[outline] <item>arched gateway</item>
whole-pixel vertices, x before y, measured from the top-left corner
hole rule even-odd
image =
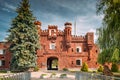
[[[47,70],[58,70],[58,58],[56,57],[51,57],[47,58]]]

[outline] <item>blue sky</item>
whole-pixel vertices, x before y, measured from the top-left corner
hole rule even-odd
[[[72,34],[74,34],[74,24],[76,19],[77,36],[78,35],[85,35],[88,31],[91,32],[95,32],[97,28],[99,28],[101,26],[103,15],[96,15],[96,2],[99,0],[30,0],[31,8],[36,19],[42,22],[42,29],[46,29],[48,26],[49,25],[57,25],[60,30],[63,30],[64,28],[64,23],[67,22],[72,22],[73,26],[72,29]],[[8,34],[7,31],[11,26],[11,22],[13,18],[17,15],[15,11],[19,4],[19,2],[22,0],[0,0],[0,41],[4,41],[5,37],[7,37]],[[95,37],[95,41],[97,39],[96,35]]]

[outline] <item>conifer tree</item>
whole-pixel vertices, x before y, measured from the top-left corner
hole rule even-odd
[[[9,35],[7,39],[11,44],[10,48],[10,52],[12,53],[11,63],[10,64],[11,70],[23,71],[27,70],[32,67],[33,69],[36,65],[36,51],[39,47],[39,38],[38,34],[37,29],[34,23],[35,19],[35,17],[33,15],[31,9],[30,11],[30,7],[29,0],[22,0],[20,4],[16,10],[17,14],[17,15],[12,21],[11,28],[8,30],[10,34]]]
[[[83,63],[82,68],[81,66],[81,71],[86,72],[88,72],[88,67],[87,63]]]

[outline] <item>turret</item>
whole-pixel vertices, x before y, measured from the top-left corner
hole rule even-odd
[[[71,40],[71,30],[72,24],[68,22],[67,22],[63,25],[65,25],[65,31],[64,29],[65,34],[65,38],[67,42],[70,42]]]
[[[94,33],[93,32],[89,32],[86,34],[86,38],[88,46],[89,51],[88,54],[88,60],[91,60],[91,54],[92,56],[91,52],[92,54],[92,49],[94,42]]]
[[[38,34],[40,34],[41,28],[41,22],[40,21],[36,21],[33,23],[37,26]]]
[[[94,42],[94,33],[92,32],[88,32],[86,36],[87,41],[88,45],[92,45]]]
[[[68,22],[67,22],[63,25],[65,25],[65,29],[64,30],[66,43],[67,48],[70,48],[71,46],[70,42],[71,44],[71,30],[72,24]]]

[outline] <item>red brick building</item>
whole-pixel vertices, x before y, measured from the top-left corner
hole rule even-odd
[[[92,32],[88,32],[85,36],[81,36],[73,35],[71,34],[72,30],[72,24],[67,22],[66,24],[65,22],[65,27],[63,31],[59,30],[57,26],[49,25],[47,30],[42,30],[41,27],[41,23],[38,21],[35,22],[35,23],[38,29],[38,33],[40,37],[40,41],[41,47],[38,51],[37,49],[37,63],[39,67],[40,68],[49,70],[52,69],[57,69],[62,70],[64,68],[72,69],[70,68],[76,68],[80,69],[80,68],[85,61],[87,63],[89,68],[97,68],[98,64],[97,63],[97,59],[98,53],[99,51],[97,46],[95,45],[94,40],[94,33]],[[10,61],[11,55],[9,52],[9,43],[1,42],[0,45],[0,69],[7,68],[9,68]],[[53,65],[53,61],[54,63],[56,59],[56,65]]]
[[[72,30],[72,24],[67,22],[67,23],[63,24],[65,25],[65,29],[63,31],[59,30],[57,26],[51,25],[49,25],[47,30],[42,30],[41,27],[41,23],[37,21],[37,22],[34,23],[38,26],[38,30],[40,37],[40,39],[41,49],[37,51],[37,55],[38,59],[37,58],[38,65],[41,69],[42,68],[50,70],[48,69],[57,69],[62,70],[64,68],[68,68],[68,69],[72,68],[76,68],[80,69],[80,68],[85,61],[87,63],[89,68],[97,68],[98,64],[97,63],[97,59],[98,53],[99,51],[97,46],[95,45],[94,40],[94,34],[93,32],[89,32],[84,36],[79,36],[73,35],[71,34]],[[55,68],[52,65],[54,60],[57,60],[58,62],[58,63]]]
[[[9,48],[10,44],[6,42],[0,42],[0,69],[9,69],[10,65],[11,53],[10,55]]]

